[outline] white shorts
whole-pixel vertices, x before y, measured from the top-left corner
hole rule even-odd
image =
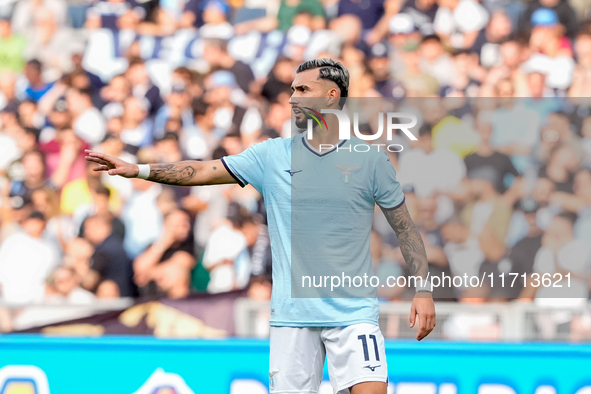
[[[388,382],[384,339],[378,326],[365,323],[345,327],[327,328],[270,327],[270,354],[269,385],[271,394],[289,393],[296,394],[318,393],[322,379],[325,354],[327,357],[329,378],[335,394],[348,394],[350,387],[358,383],[375,381]]]

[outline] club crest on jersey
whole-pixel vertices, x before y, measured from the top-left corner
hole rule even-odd
[[[341,170],[342,170],[341,178],[344,183],[349,183],[351,180],[352,176],[352,172],[359,169],[361,167],[348,167],[340,165],[334,165]]]

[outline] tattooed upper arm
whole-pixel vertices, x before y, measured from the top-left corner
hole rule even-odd
[[[424,244],[420,233],[414,224],[405,203],[399,207],[392,210],[381,208],[388,222],[397,235],[402,253],[412,275],[417,275],[426,278],[428,271],[428,263]]]
[[[150,174],[148,180],[155,182],[172,185],[183,186],[190,186],[207,185],[237,183],[235,179],[225,168],[220,160],[213,160],[211,161],[185,161],[172,163],[150,164]]]

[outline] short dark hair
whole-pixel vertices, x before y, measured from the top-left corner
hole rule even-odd
[[[572,227],[576,221],[578,217],[577,214],[569,212],[563,212],[558,214],[557,213],[556,217],[559,217],[569,222],[569,223]]]
[[[428,124],[423,124],[419,129],[419,136],[427,136],[431,137],[432,135],[432,129],[430,125]]]
[[[73,87],[71,89],[80,95],[87,97],[88,99],[92,99],[92,89],[89,87],[81,88],[77,88]]]
[[[26,65],[34,67],[36,71],[41,72],[42,68],[42,63],[37,59],[32,59],[28,61],[27,61]]]
[[[129,60],[129,62],[128,69],[134,66],[139,65],[145,65],[145,64],[144,60],[138,57],[133,57],[133,58]]]
[[[322,58],[320,59],[316,59],[304,62],[297,68],[297,73],[313,69],[319,69],[319,79],[329,80],[335,83],[339,89],[341,98],[339,104],[342,109],[346,102],[346,98],[348,97],[349,81],[349,73],[346,67],[341,63],[329,58]]]
[[[194,117],[206,115],[209,105],[202,97],[198,97],[198,98],[193,99],[191,105]]]
[[[442,42],[441,38],[438,35],[434,34],[424,36],[421,40],[421,44],[426,43],[424,42],[429,42],[431,41],[436,42],[441,44]]]
[[[111,190],[102,184],[98,184],[95,189],[95,193],[98,195],[102,195],[106,197],[110,197],[111,195]]]
[[[209,38],[205,40],[206,45],[219,49],[225,52],[227,51],[227,41],[223,39],[217,38]]]

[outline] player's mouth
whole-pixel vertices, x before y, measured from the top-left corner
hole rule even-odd
[[[296,117],[302,115],[303,113],[303,111],[298,107],[292,107],[292,110],[294,114]]]

